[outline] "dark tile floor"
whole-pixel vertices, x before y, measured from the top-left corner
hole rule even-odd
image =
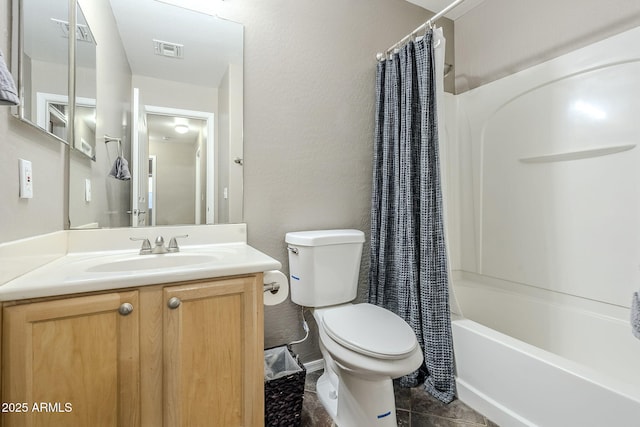
[[[397,421],[399,427],[498,427],[497,425],[459,400],[454,401],[448,405],[443,404],[428,394],[420,387],[409,389],[404,389],[397,387],[396,394]],[[302,415],[302,427],[331,427],[333,422],[322,406],[316,395],[315,384],[322,371],[307,373]]]

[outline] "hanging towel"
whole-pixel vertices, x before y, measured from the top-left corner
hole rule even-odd
[[[131,176],[128,165],[128,161],[122,156],[118,156],[115,161],[113,166],[108,175],[119,180],[130,180]]]
[[[640,298],[638,292],[634,292],[631,309],[631,321],[632,331],[635,337],[640,338]]]
[[[19,105],[19,99],[14,81],[8,69],[2,53],[0,51],[0,105]]]

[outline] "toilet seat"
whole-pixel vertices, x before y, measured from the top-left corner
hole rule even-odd
[[[400,317],[388,310],[368,303],[363,303],[338,307],[326,310],[322,317],[322,322],[327,335],[341,345],[351,350],[364,355],[386,360],[402,359],[415,350],[418,345],[415,334],[410,326]]]

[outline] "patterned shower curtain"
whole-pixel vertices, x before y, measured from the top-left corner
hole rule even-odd
[[[429,30],[424,38],[406,45],[390,60],[379,62],[377,67],[376,104],[371,229],[371,251],[369,285],[369,301],[396,313],[413,327],[426,360],[419,370],[402,378],[401,385],[411,387],[423,382],[427,391],[446,404],[455,398],[455,388],[452,341],[448,291],[448,271],[443,219],[443,207],[439,166],[433,31]]]

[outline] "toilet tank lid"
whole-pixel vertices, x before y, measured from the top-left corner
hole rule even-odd
[[[288,232],[285,236],[285,242],[291,244],[303,246],[318,246],[351,243],[361,243],[365,241],[364,233],[362,231],[353,229],[340,229],[338,230],[322,230],[308,231]]]

